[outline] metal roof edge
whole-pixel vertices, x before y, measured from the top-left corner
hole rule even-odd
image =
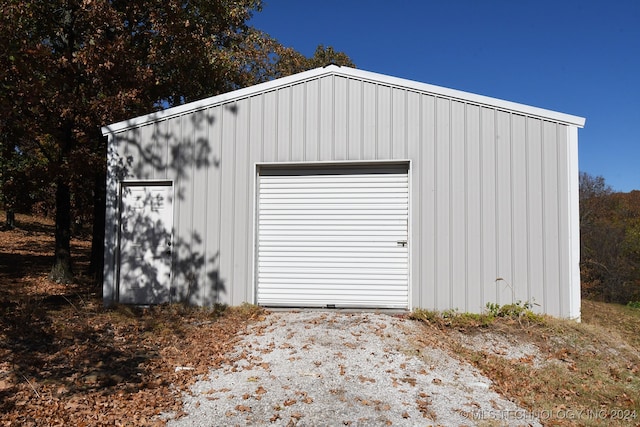
[[[585,118],[555,111],[467,92],[363,70],[331,64],[327,66],[310,70],[225,93],[130,119],[101,127],[103,136],[120,132],[149,123],[167,119],[190,112],[242,98],[258,93],[271,90],[325,75],[336,75],[370,81],[376,83],[405,88],[421,92],[425,92],[477,104],[516,112],[527,115],[553,120],[582,128],[585,123]]]
[[[491,107],[513,111],[528,115],[551,119],[582,128],[586,120],[585,118],[556,111],[491,97],[416,81],[358,69],[346,67],[336,67],[335,74],[358,78],[388,85],[403,87],[421,92],[426,92],[463,101]]]
[[[167,119],[190,112],[199,110],[255,94],[261,92],[267,91],[327,74],[338,67],[334,65],[323,67],[310,70],[232,91],[184,104],[108,125],[101,128],[103,136],[114,133],[137,127],[145,124]]]

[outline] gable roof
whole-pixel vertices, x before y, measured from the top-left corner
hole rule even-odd
[[[106,135],[120,132],[143,125],[200,110],[213,106],[226,103],[260,93],[325,76],[333,75],[386,85],[449,98],[469,103],[516,112],[524,115],[537,117],[583,128],[585,122],[584,118],[541,108],[457,90],[352,68],[329,65],[325,67],[318,68],[233,91],[123,121],[102,127],[102,134]]]

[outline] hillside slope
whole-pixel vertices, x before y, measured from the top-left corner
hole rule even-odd
[[[96,288],[81,274],[76,284],[70,286],[58,285],[47,280],[53,242],[51,224],[40,219],[17,215],[17,229],[0,231],[0,425],[136,425],[165,424],[157,415],[166,411],[181,412],[181,393],[210,369],[228,361],[230,349],[238,342],[238,334],[264,315],[258,307],[246,306],[229,309],[199,309],[177,305],[138,309],[121,306],[105,310]],[[417,358],[425,346],[444,348],[454,357],[471,363],[492,380],[495,391],[537,415],[545,425],[640,425],[640,309],[584,300],[581,323],[520,315],[491,319],[448,313],[421,318],[424,332],[414,343]],[[81,272],[87,265],[89,242],[74,239],[73,248],[77,257],[76,271]]]

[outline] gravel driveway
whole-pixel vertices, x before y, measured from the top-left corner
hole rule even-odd
[[[387,314],[304,311],[269,313],[264,320],[252,326],[237,347],[232,364],[211,371],[208,377],[196,383],[189,394],[184,395],[184,411],[189,415],[168,422],[168,426],[289,425],[311,426],[418,425],[541,425],[516,405],[490,390],[491,382],[471,366],[460,362],[441,349],[420,344],[424,330],[419,323]]]

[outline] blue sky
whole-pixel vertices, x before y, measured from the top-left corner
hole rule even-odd
[[[394,0],[326,0],[318,1],[288,0],[265,0],[263,11],[255,14],[250,24],[310,57],[319,43],[348,53],[358,68],[586,117],[586,127],[579,131],[579,169],[594,175],[602,175],[616,191],[640,190],[640,0],[615,0],[603,1],[581,0]]]

